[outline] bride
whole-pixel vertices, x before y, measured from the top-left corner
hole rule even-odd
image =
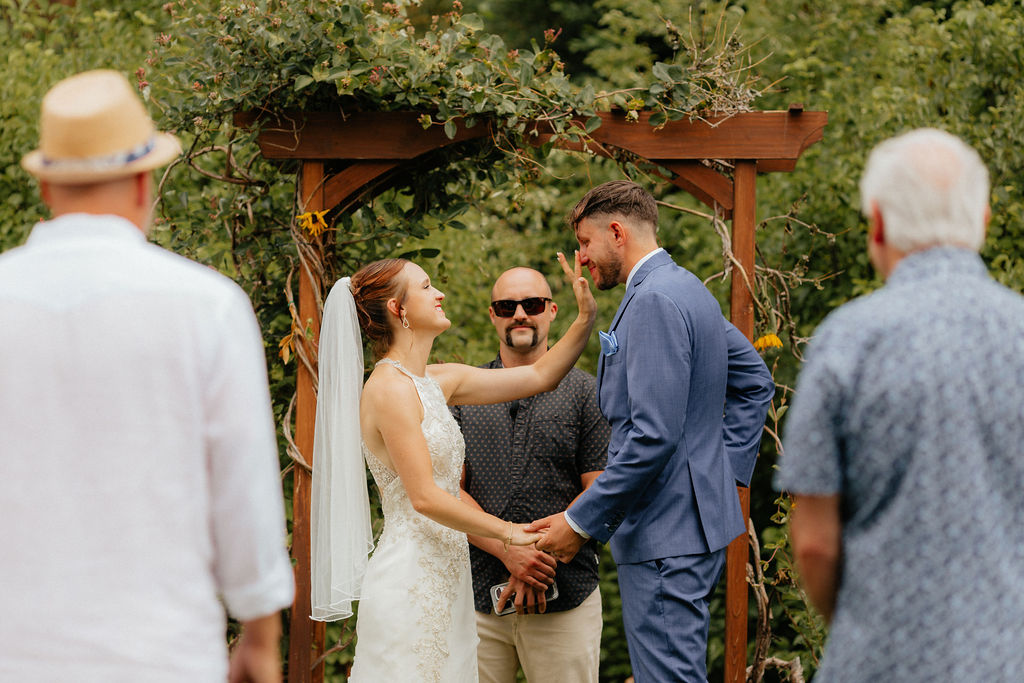
[[[506,402],[553,389],[575,363],[587,342],[597,310],[577,257],[573,269],[559,252],[558,261],[572,285],[580,313],[560,341],[533,365],[503,369],[483,369],[455,363],[427,364],[434,339],[451,325],[442,308],[443,297],[420,266],[401,258],[371,263],[334,285],[325,305],[319,348],[319,384],[314,447],[312,531],[312,619],[328,621],[352,616],[352,601],[361,600],[357,623],[357,646],[350,681],[428,681],[460,683],[477,680],[476,631],[466,533],[503,540],[506,546],[532,544],[541,537],[459,500],[465,443],[446,405]],[[364,459],[380,492],[385,524],[375,553],[367,560],[372,544]],[[363,369],[360,327],[379,359],[360,393]]]

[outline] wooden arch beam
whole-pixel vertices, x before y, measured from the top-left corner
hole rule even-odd
[[[639,121],[631,122],[622,113],[604,112],[597,114],[603,123],[590,135],[597,143],[625,150],[652,162],[717,159],[750,159],[762,164],[796,161],[807,147],[821,139],[827,120],[827,112],[804,112],[799,106],[786,111],[760,111],[703,119],[670,121],[659,127],[650,126],[650,113],[639,114]],[[258,120],[263,122],[258,141],[262,153],[267,159],[345,160],[408,160],[449,145],[491,135],[486,122],[479,122],[472,128],[458,126],[454,138],[449,139],[440,126],[433,125],[424,130],[417,112],[358,112],[344,116],[338,113],[312,112],[273,117],[244,112],[236,115],[235,124],[247,128]],[[536,129],[541,142],[550,134],[550,126],[537,124]]]
[[[733,181],[699,161],[685,160],[683,161],[663,161],[658,164],[671,171],[674,175],[668,180],[693,196],[709,207],[719,210],[724,219],[731,217],[734,204],[734,194]]]
[[[639,114],[639,120],[631,123],[622,113],[600,112],[601,124],[591,135],[595,144],[586,149],[601,156],[614,156],[617,149],[639,156],[674,173],[668,180],[710,207],[719,209],[729,218],[732,208],[732,180],[702,163],[710,159],[754,159],[758,172],[791,171],[806,148],[821,139],[827,120],[827,112],[806,112],[797,104],[788,111],[746,112],[727,117],[672,121],[656,129],[649,124],[650,113]],[[235,124],[246,128],[261,120],[262,126],[258,140],[263,155],[268,159],[341,160],[382,163],[407,161],[454,144],[490,137],[492,131],[485,121],[470,128],[458,125],[454,137],[449,139],[440,125],[423,128],[417,112],[358,112],[344,116],[333,112],[296,113],[273,116],[244,112],[236,115]],[[551,139],[550,124],[538,123],[525,138],[539,145]],[[329,194],[325,205],[333,209],[348,198]],[[560,148],[583,149],[580,143],[559,141]],[[347,173],[353,179],[369,167]]]
[[[338,209],[344,212],[365,200],[376,188],[387,174],[399,167],[400,161],[363,161],[354,161],[348,166],[340,171],[327,177],[324,182],[324,207],[330,210]]]
[[[641,113],[637,122],[629,122],[622,113],[603,113],[586,151],[603,156],[617,156],[616,149],[647,160],[671,174],[665,178],[732,220],[732,243],[736,264],[732,275],[730,305],[732,322],[748,337],[752,339],[754,318],[753,294],[748,283],[755,269],[756,174],[792,170],[805,149],[822,138],[828,113],[805,110],[798,104],[786,111],[747,112],[727,117],[673,121],[656,128],[649,124],[649,114]],[[301,190],[303,210],[349,210],[370,196],[407,162],[450,145],[491,136],[484,121],[469,129],[459,125],[453,138],[448,138],[441,126],[421,127],[418,112],[361,112],[343,116],[338,113],[296,113],[262,117],[248,111],[235,115],[237,126],[249,127],[262,118],[258,142],[265,158],[302,160]],[[322,627],[309,619],[309,472],[296,467],[293,504],[293,540],[297,593],[291,616],[288,680],[293,683],[323,680],[323,666],[314,664],[324,647]],[[745,679],[748,605],[745,569],[750,552],[745,534],[731,543],[727,554],[725,674],[726,683],[740,683]],[[295,441],[307,462],[312,462],[312,440],[315,397],[308,371],[300,364],[297,393]],[[319,309],[314,292],[323,292],[328,283],[311,282],[309,273],[300,278],[300,319],[311,322],[315,343],[319,325]],[[526,138],[539,145],[551,139],[550,126],[538,122]],[[706,162],[723,159],[733,165],[733,178],[723,175]],[[749,489],[738,490],[745,515],[749,515]],[[331,175],[324,173],[327,161],[343,163],[341,170]],[[581,142],[559,141],[560,148],[583,149]]]

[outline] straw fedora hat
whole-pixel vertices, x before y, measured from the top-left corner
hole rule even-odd
[[[128,176],[165,165],[181,153],[180,143],[174,136],[157,131],[141,100],[123,75],[112,70],[96,70],[81,73],[59,82],[43,97],[40,124],[40,147],[24,156],[21,163],[24,169],[39,179],[58,184],[87,184]]]

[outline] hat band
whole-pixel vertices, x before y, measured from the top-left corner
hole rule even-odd
[[[71,171],[102,171],[125,166],[147,155],[154,149],[157,140],[153,135],[145,142],[127,151],[105,156],[80,159],[51,159],[44,156],[41,161],[44,166],[52,170]]]

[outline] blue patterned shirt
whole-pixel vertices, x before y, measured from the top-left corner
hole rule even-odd
[[[831,313],[817,331],[800,376],[785,435],[785,450],[776,479],[777,487],[798,494],[839,495],[842,526],[841,577],[829,640],[816,681],[1020,681],[1024,670],[1024,298],[992,281],[976,253],[944,246],[910,254],[899,263],[884,287]]]

